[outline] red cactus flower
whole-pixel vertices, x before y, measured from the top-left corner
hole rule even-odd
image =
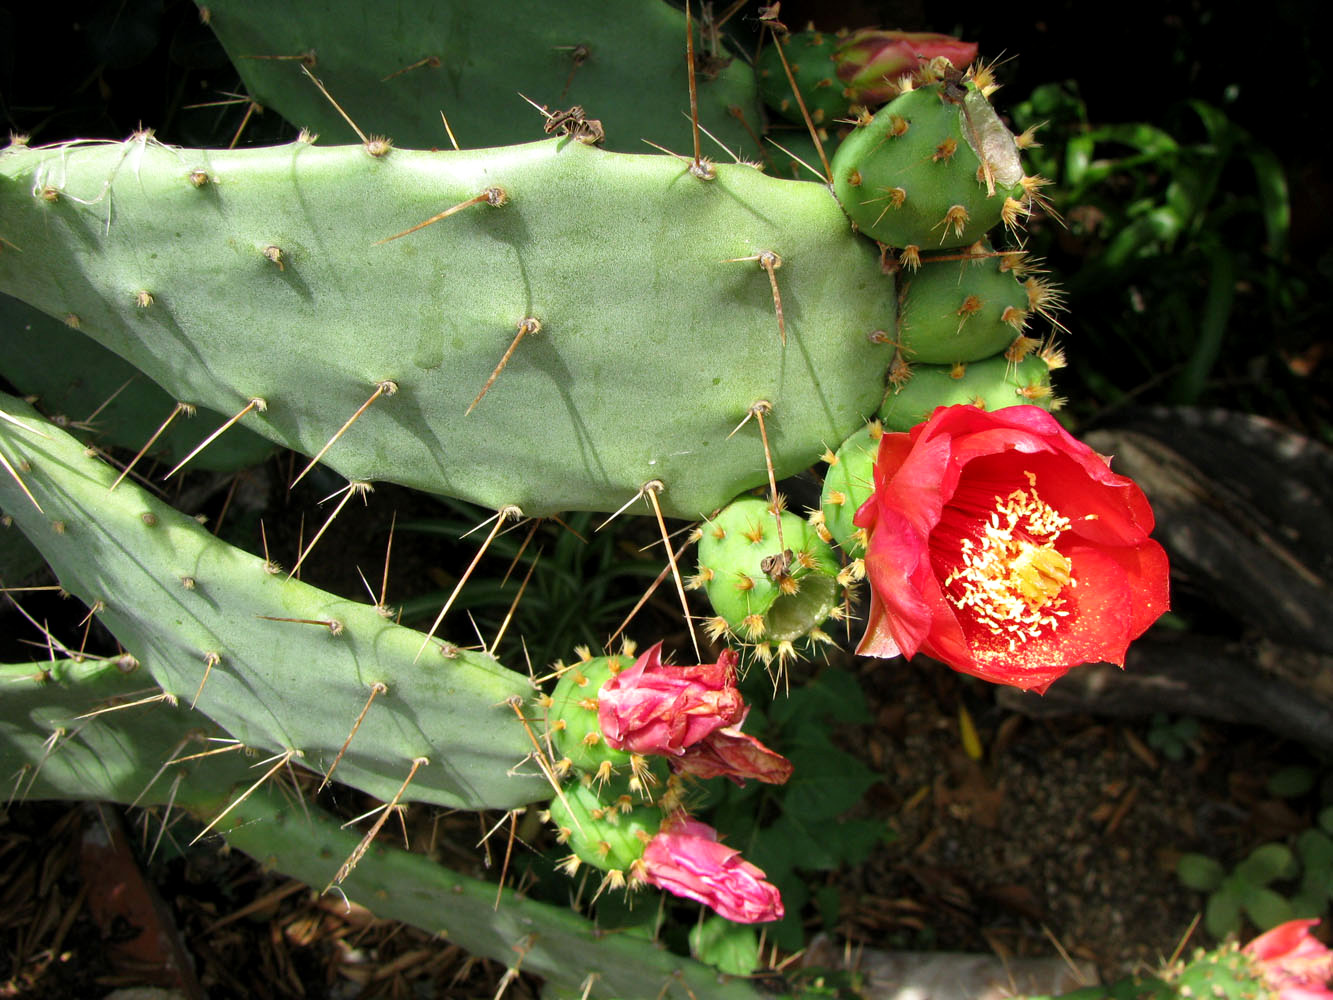
[[[639,869],[639,876],[650,884],[679,896],[695,900],[710,907],[726,919],[739,923],[754,923],[780,920],[785,913],[778,889],[764,879],[764,872],[740,857],[739,851],[721,844],[716,831],[707,824],[682,816],[668,822],[647,844]]]
[[[1107,460],[1068,434],[1049,413],[1035,406],[1015,406],[989,412],[966,405],[942,407],[910,432],[883,436],[874,470],[874,492],[858,511],[853,522],[870,534],[865,562],[872,593],[867,629],[857,652],[880,657],[926,653],[965,673],[1040,693],[1075,664],[1105,661],[1123,665],[1126,649],[1168,606],[1168,566],[1164,550],[1147,536],[1155,524],[1147,500],[1134,482],[1111,472]]]
[[[740,784],[751,778],[771,783],[783,783],[791,776],[791,763],[739,729],[747,712],[736,681],[737,654],[726,649],[715,664],[676,666],[662,664],[660,641],[640,656],[631,667],[612,677],[598,692],[598,720],[605,742],[615,750],[667,756],[673,770],[706,778],[724,775]]]
[[[885,103],[898,93],[897,82],[903,76],[916,72],[920,65],[943,55],[957,68],[965,67],[977,57],[978,45],[947,35],[925,32],[910,32],[867,28],[855,32],[840,45],[834,56],[837,75],[847,86],[853,102],[873,106]]]
[[[1333,953],[1310,934],[1310,929],[1320,922],[1316,919],[1297,919],[1277,926],[1251,941],[1242,951],[1254,959],[1264,980],[1279,1000],[1333,1000],[1333,991],[1329,987],[1333,980]]]
[[[736,653],[724,650],[717,663],[686,666],[669,666],[661,663],[661,641],[640,655],[632,666],[609,679],[598,692],[598,721],[609,746],[633,753],[676,757],[715,731],[740,722],[744,714],[744,703],[736,684]]]

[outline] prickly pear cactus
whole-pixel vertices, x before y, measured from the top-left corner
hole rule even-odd
[[[1061,356],[1029,328],[1060,305],[1024,257],[980,242],[1000,222],[1013,229],[1040,203],[1040,180],[1023,175],[1016,140],[989,107],[987,74],[920,58],[938,39],[908,43],[917,75],[878,116],[863,115],[835,159],[829,185],[769,177],[756,168],[755,76],[709,20],[688,32],[685,15],[660,3],[635,3],[610,18],[599,4],[485,9],[466,0],[380,9],[378,20],[413,28],[376,34],[349,0],[319,11],[226,0],[206,9],[255,99],[345,145],[319,145],[309,132],[287,145],[231,151],[170,147],[143,130],[122,142],[80,141],[0,151],[0,289],[106,349],[167,393],[134,396],[151,427],[208,406],[202,454],[246,430],[309,458],[345,476],[344,502],[382,480],[486,505],[506,520],[580,510],[653,514],[669,546],[668,517],[698,521],[695,586],[712,605],[706,635],[776,667],[831,641],[823,623],[849,613],[863,539],[851,518],[872,487],[877,441],[946,403],[1051,405],[1050,373]],[[555,840],[615,890],[637,883],[646,843],[671,841],[691,802],[700,778],[785,782],[792,764],[728,721],[710,758],[687,767],[610,747],[600,729],[597,693],[632,661],[632,647],[559,665],[547,683],[390,620],[383,609],[339,598],[221,540],[102,461],[77,420],[63,431],[22,400],[0,397],[0,505],[126,652],[102,663],[10,668],[0,758],[24,795],[95,795],[188,807],[236,846],[318,886],[332,879],[385,914],[447,931],[460,945],[545,975],[555,989],[586,997],[754,997],[759,990],[630,936],[604,935],[587,920],[466,879],[427,860],[371,846],[379,822],[359,844],[317,808],[299,815],[264,781],[281,769],[300,767],[390,802],[518,810],[548,799]],[[845,108],[850,83],[875,91],[890,74],[881,39],[813,39],[792,71],[816,93],[826,125]],[[829,460],[821,512],[786,511],[776,483],[821,461]],[[739,154],[721,165],[701,155],[687,117],[684,38],[693,51],[698,119]],[[236,752],[191,763],[190,780],[163,779],[192,742],[223,741]],[[41,363],[35,353],[0,368],[19,387]],[[689,833],[735,868],[735,849]],[[243,753],[263,753],[268,772],[256,782]],[[690,612],[678,555],[668,565]],[[52,383],[28,387],[50,410]],[[468,148],[440,152],[450,132]],[[734,673],[734,651],[712,665]],[[645,154],[641,136],[669,148]]]

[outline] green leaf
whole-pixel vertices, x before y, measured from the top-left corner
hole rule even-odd
[[[734,923],[719,916],[711,916],[693,927],[689,935],[691,951],[698,960],[714,966],[724,973],[741,976],[749,975],[758,968],[760,961],[758,935],[753,926]]]
[[[1225,870],[1221,864],[1211,857],[1195,853],[1186,853],[1181,856],[1177,864],[1177,875],[1181,882],[1188,888],[1199,891],[1211,892],[1220,886],[1225,876]]]
[[[1294,798],[1308,793],[1314,786],[1317,775],[1313,769],[1305,766],[1294,765],[1279,769],[1270,776],[1267,782],[1267,791],[1272,795],[1279,798]]]
[[[831,930],[837,926],[839,921],[841,905],[841,891],[837,885],[826,885],[819,888],[815,894],[815,902],[824,927]]]
[[[1297,841],[1297,851],[1303,864],[1306,869],[1321,869],[1333,874],[1333,839],[1318,829],[1309,829],[1302,832]]]
[[[1276,879],[1294,877],[1299,871],[1299,866],[1292,851],[1284,845],[1276,843],[1269,843],[1256,848],[1249,856],[1237,866],[1235,874],[1237,878],[1253,887],[1262,886]]]
[[[1271,889],[1263,888],[1256,888],[1247,893],[1243,901],[1244,911],[1259,929],[1266,931],[1293,918],[1293,906],[1287,899]]]
[[[1206,905],[1204,921],[1207,929],[1216,938],[1220,940],[1239,931],[1240,925],[1240,902],[1231,892],[1219,891],[1210,896]]]
[[[1322,810],[1319,814],[1318,819],[1318,823],[1320,827],[1331,835],[1333,835],[1333,805]]]
[[[814,725],[821,733],[827,731],[826,720],[856,724],[867,724],[873,721],[866,704],[865,695],[855,677],[847,671],[838,669],[827,669],[820,672],[817,677],[783,700],[775,702],[772,708],[772,719],[775,724],[799,728]]]
[[[866,791],[879,780],[877,775],[859,760],[834,746],[827,738],[822,737],[789,749],[788,756],[794,767],[793,778],[786,784],[783,805],[785,814],[802,817],[803,822],[814,824],[827,823],[860,802]]]

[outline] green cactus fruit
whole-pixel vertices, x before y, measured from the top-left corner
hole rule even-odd
[[[834,58],[840,39],[834,34],[808,30],[791,34],[777,43],[765,45],[755,63],[760,93],[765,102],[788,120],[803,125],[804,119],[779,56],[778,44],[780,44],[812,122],[817,127],[825,127],[847,114],[849,102],[844,92],[844,85],[837,76]]]
[[[822,521],[836,543],[853,558],[862,558],[865,553],[864,531],[852,524],[855,513],[874,491],[873,470],[884,428],[878,420],[871,422],[849,438],[830,457],[821,498]]]
[[[585,773],[607,776],[614,772],[624,773],[632,764],[632,754],[609,747],[602,736],[598,718],[598,694],[603,684],[633,662],[632,651],[627,650],[622,654],[592,658],[586,656],[571,665],[558,667],[559,679],[548,700],[544,699],[547,725],[557,757],[554,765],[560,774],[571,768]]]
[[[920,365],[912,367],[910,378],[890,390],[878,414],[886,431],[904,432],[927,419],[937,406],[968,404],[989,410],[1015,405],[1032,404],[1051,410],[1059,401],[1051,391],[1051,372],[1064,362],[1058,350],[1043,349],[1015,363],[1003,356],[957,365]]]
[[[981,244],[960,259],[926,260],[918,270],[901,276],[899,345],[906,358],[912,363],[943,364],[981,360],[1006,350],[1022,335],[1035,311],[1050,312],[1051,287],[1035,277],[1023,280],[1023,269],[1010,266],[1011,255],[992,253]]]
[[[870,121],[854,130],[839,146],[832,163],[835,195],[862,232],[889,246],[904,248],[957,247],[971,245],[1000,221],[1016,227],[1029,211],[1031,180],[1025,180],[1016,142],[974,81],[949,78],[905,92],[881,109]]]
[[[776,515],[773,503],[748,496],[734,501],[700,529],[699,571],[693,582],[705,589],[716,615],[708,627],[715,636],[729,635],[754,645],[756,653],[767,661],[776,642],[780,659],[793,652],[792,642],[802,638],[827,641],[819,627],[839,606],[838,561],[832,549],[811,524],[786,510]]]
[[[623,879],[634,872],[648,842],[658,831],[665,817],[665,811],[661,803],[643,803],[621,782],[604,783],[586,779],[565,784],[549,806],[551,822],[558,828],[560,841],[568,844],[577,862],[568,862],[567,869],[572,872],[582,862],[604,871],[618,873]]]

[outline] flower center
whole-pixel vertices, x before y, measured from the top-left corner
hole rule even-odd
[[[1069,614],[1061,594],[1066,586],[1073,586],[1070,560],[1054,546],[1071,522],[1039,497],[1034,488],[1018,489],[1005,496],[994,496],[989,507],[966,512],[971,528],[959,542],[958,564],[942,581],[947,598],[956,608],[968,610],[977,622],[996,635],[1006,636],[1012,651],[1023,638],[1035,638]]]

